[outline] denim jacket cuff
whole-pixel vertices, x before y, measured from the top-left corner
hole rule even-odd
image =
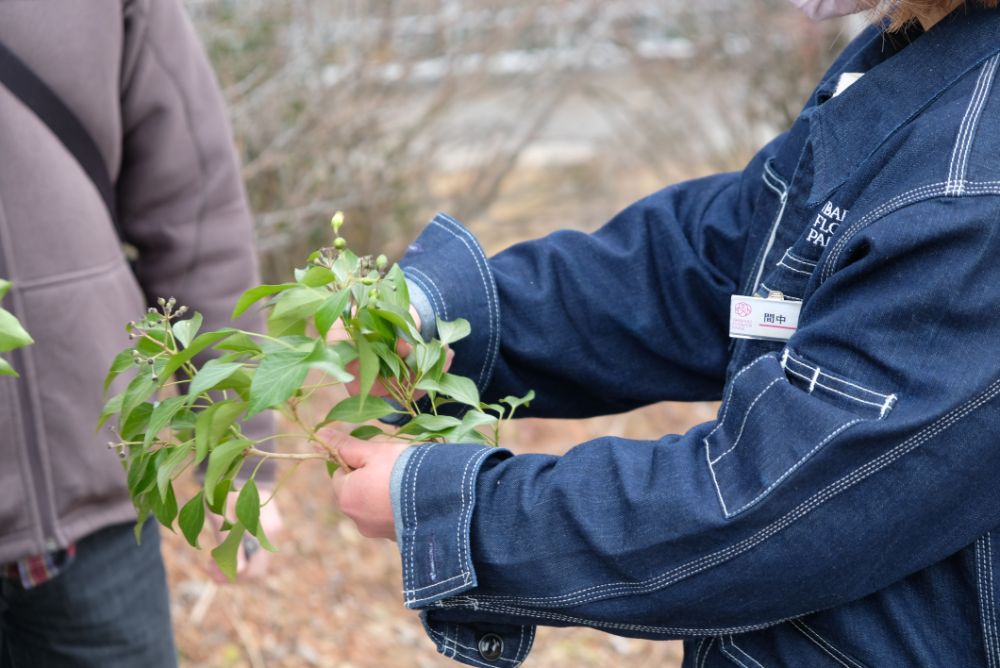
[[[471,335],[454,344],[455,360],[450,372],[471,378],[482,393],[491,379],[499,350],[500,334],[500,313],[497,286],[485,254],[477,240],[464,226],[445,214],[437,214],[411,245],[400,263],[409,284],[419,288],[418,299],[424,296],[436,316],[446,321],[463,318],[471,322]]]
[[[443,655],[464,664],[484,668],[493,668],[500,665],[506,668],[517,668],[525,659],[531,650],[535,635],[536,626],[486,623],[454,623],[436,619],[433,611],[421,612],[421,619],[428,635],[435,643],[438,651]]]
[[[430,444],[416,446],[404,452],[405,460],[398,462],[391,478],[391,491],[396,519],[396,533],[402,561],[403,593],[406,607],[416,609],[426,607],[444,598],[456,595],[476,586],[477,582],[471,556],[470,529],[475,499],[475,483],[485,462],[510,456],[509,451],[472,445]]]

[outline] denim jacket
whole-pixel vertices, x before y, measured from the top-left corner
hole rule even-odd
[[[1000,10],[960,10],[924,34],[885,36],[874,28],[862,34],[834,64],[791,129],[764,148],[744,170],[671,186],[627,208],[593,235],[563,231],[486,258],[472,234],[446,215],[435,218],[411,247],[403,263],[408,276],[441,319],[468,318],[474,334],[456,346],[455,371],[474,378],[487,399],[536,389],[533,416],[572,418],[619,412],[663,400],[723,400],[716,420],[648,442],[609,437],[578,445],[563,456],[522,455],[469,445],[427,444],[409,449],[397,463],[392,480],[406,607],[422,610],[426,630],[442,653],[468,665],[517,667],[530,651],[536,625],[583,625],[630,637],[686,640],[685,667],[1000,666],[1000,112]],[[733,340],[728,335],[730,296],[778,294],[802,303],[798,328],[787,341]],[[865,74],[836,96],[842,73]]]

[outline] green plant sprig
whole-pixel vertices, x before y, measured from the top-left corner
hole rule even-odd
[[[262,502],[255,479],[266,460],[325,461],[330,475],[345,463],[316,433],[331,422],[351,425],[353,437],[367,440],[378,437],[414,442],[459,442],[499,445],[501,425],[534,396],[508,397],[497,403],[482,403],[473,380],[447,372],[447,347],[471,333],[467,320],[437,321],[437,338],[425,342],[412,315],[405,277],[397,264],[389,267],[385,256],[356,256],[339,234],[343,219],[340,213],[331,221],[335,237],[333,245],[310,254],[306,266],[295,270],[293,282],[259,286],[246,291],[234,307],[234,320],[259,302],[268,313],[266,334],[232,328],[201,332],[202,316],[167,298],[126,328],[134,344],[116,356],[105,381],[105,392],[119,375],[131,369],[135,373],[123,391],[107,400],[97,428],[114,416],[116,440],[107,444],[121,456],[129,489],[138,514],[137,530],[151,514],[172,531],[175,520],[186,540],[196,548],[208,513],[220,516],[224,538],[211,554],[224,573],[235,579],[236,557],[244,535],[255,536],[266,549],[274,550],[259,524],[260,510],[278,491]],[[315,446],[316,452],[283,452],[273,448],[281,434],[254,439],[243,433],[244,422],[268,409],[282,413]],[[335,404],[319,423],[305,419],[298,408],[318,390],[356,380],[360,392]],[[205,466],[200,490],[179,508],[173,482],[189,468]],[[397,429],[365,423],[394,415],[404,416],[407,422]],[[258,462],[245,482],[238,482],[238,475],[252,459]],[[235,517],[228,514],[227,501],[235,493]],[[200,366],[195,358],[212,352],[214,357]],[[309,372],[320,373],[321,381],[307,384]],[[384,398],[373,393],[376,383],[388,393]],[[399,355],[399,341],[408,345],[407,355]],[[453,411],[440,411],[448,405],[461,409]]]
[[[0,308],[0,354],[32,344],[33,340],[14,315],[5,309]],[[0,358],[0,376],[9,376],[18,377],[19,375],[6,359]],[[0,301],[4,298],[11,288],[11,282],[0,278]]]

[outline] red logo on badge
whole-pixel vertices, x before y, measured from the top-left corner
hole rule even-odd
[[[749,316],[752,312],[752,308],[748,303],[744,302],[736,303],[735,309],[735,313],[740,317],[745,317]]]

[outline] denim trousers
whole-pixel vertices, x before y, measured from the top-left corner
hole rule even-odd
[[[159,530],[155,522],[149,520],[143,528],[141,545],[136,544],[131,524],[115,525],[92,534],[78,543],[76,557],[66,569],[52,580],[28,590],[10,580],[0,578],[0,668],[174,668],[177,664],[170,617],[169,599],[160,548]]]

